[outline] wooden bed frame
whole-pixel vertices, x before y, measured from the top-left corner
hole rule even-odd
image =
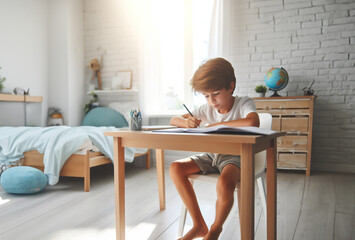
[[[72,154],[67,160],[61,169],[60,176],[79,177],[84,177],[84,191],[89,193],[90,189],[90,168],[105,164],[112,163],[112,161],[100,152],[95,152],[87,151],[86,155],[78,154]],[[21,164],[27,166],[31,166],[36,168],[44,172],[43,156],[45,155],[40,153],[36,150],[32,150],[24,153],[24,157],[21,160]],[[135,158],[136,157],[147,155],[146,160],[146,169],[150,168],[150,164],[151,158],[150,149],[148,149],[147,152],[140,154],[135,154]]]

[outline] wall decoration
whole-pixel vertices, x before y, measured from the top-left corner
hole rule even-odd
[[[132,87],[132,80],[131,75],[132,77],[132,72],[130,71],[120,71],[116,73],[112,79],[112,89],[114,90],[118,90],[125,89],[123,90],[131,89]]]
[[[96,58],[91,60],[89,65],[91,70],[93,70],[93,77],[91,78],[95,78],[96,77],[98,82],[98,86],[99,90],[102,90],[101,78],[100,65],[99,61]]]

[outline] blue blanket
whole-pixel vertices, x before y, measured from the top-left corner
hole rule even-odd
[[[100,151],[113,161],[113,138],[104,136],[103,132],[118,130],[113,127],[99,127],[83,126],[79,127],[57,126],[55,127],[47,127],[43,128],[39,127],[0,127],[0,167],[7,164],[17,161],[24,156],[23,153],[31,150],[36,150],[44,155],[43,164],[44,162],[44,173],[48,176],[48,185],[53,185],[57,183],[59,179],[59,173],[66,160],[81,147],[84,142],[88,139],[92,140],[93,145],[97,147]],[[147,149],[125,148],[125,160],[128,162],[132,162],[134,158],[135,152],[141,152]]]

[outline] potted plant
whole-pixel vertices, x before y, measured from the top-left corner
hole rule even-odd
[[[1,77],[0,75],[0,91],[1,93],[4,87],[3,82],[7,79],[5,77]],[[0,68],[1,70],[1,66]]]
[[[267,87],[263,85],[259,85],[255,87],[255,90],[257,94],[257,97],[265,97],[265,94],[267,90]]]
[[[97,94],[94,93],[94,91],[91,92],[92,99],[90,99],[90,100],[86,105],[85,103],[84,110],[85,114],[89,112],[91,109],[99,106],[98,98]]]

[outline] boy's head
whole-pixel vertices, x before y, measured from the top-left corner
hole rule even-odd
[[[234,69],[230,63],[226,60],[222,58],[214,58],[209,60],[200,66],[196,71],[190,83],[193,89],[198,92],[211,91],[225,89],[227,90],[231,88],[231,83],[233,88],[232,94],[235,87],[236,77],[235,79]]]

